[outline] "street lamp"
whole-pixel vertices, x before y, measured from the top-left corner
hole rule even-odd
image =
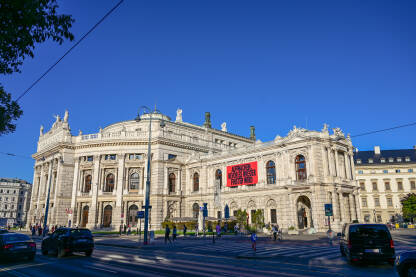
[[[155,109],[153,113],[149,108],[145,106],[141,106],[139,109],[138,116],[134,119],[138,122],[142,121],[141,120],[140,115],[140,110],[141,110],[145,111],[143,112],[149,114],[149,134],[148,143],[147,166],[147,172],[146,187],[145,204],[146,205],[141,208],[145,208],[144,235],[144,244],[147,245],[148,243],[148,235],[149,213],[149,209],[151,209],[150,202],[150,181],[151,167],[150,163],[151,153],[151,132],[152,114],[156,113],[154,114],[160,113],[159,111]],[[165,123],[162,115],[161,120],[160,127],[163,128],[165,127]]]

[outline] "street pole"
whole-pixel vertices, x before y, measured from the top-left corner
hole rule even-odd
[[[144,245],[148,245],[148,235],[149,211],[150,185],[150,178],[151,170],[150,166],[151,150],[151,130],[152,114],[150,110],[149,112],[150,116],[149,125],[149,132],[148,147],[147,168],[146,192],[145,199],[145,211],[144,232]]]
[[[44,222],[44,227],[43,234],[42,232],[43,237],[45,236],[45,232],[44,232],[46,228],[47,224],[48,212],[49,208],[50,192],[51,182],[52,178],[52,174],[53,160],[51,160],[50,163],[48,177],[49,178],[48,185],[48,189],[46,205],[45,211]]]

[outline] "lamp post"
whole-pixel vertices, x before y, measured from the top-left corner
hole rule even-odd
[[[145,206],[141,207],[145,209],[144,232],[144,245],[148,245],[148,236],[149,214],[149,209],[151,209],[150,202],[150,182],[151,166],[150,162],[151,154],[151,132],[152,114],[155,113],[161,113],[155,109],[153,113],[149,108],[145,106],[140,106],[138,114],[135,120],[138,122],[142,121],[141,120],[140,115],[140,109],[146,111],[149,116],[149,132],[148,143],[147,166],[147,172],[146,187],[145,202]],[[162,120],[160,124],[160,127],[164,128],[165,124],[162,116]]]

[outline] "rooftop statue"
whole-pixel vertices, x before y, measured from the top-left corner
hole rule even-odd
[[[345,136],[341,129],[337,127],[338,128],[333,128],[334,135],[337,137],[345,137]]]
[[[43,134],[44,128],[42,124],[40,127],[40,136],[44,135]]]
[[[65,112],[63,121],[66,122],[68,122],[68,118],[69,114],[67,109]]]
[[[227,132],[227,129],[226,122],[223,122],[221,125],[221,131]]]
[[[176,112],[176,118],[175,122],[183,122],[182,117],[182,109],[178,108]]]

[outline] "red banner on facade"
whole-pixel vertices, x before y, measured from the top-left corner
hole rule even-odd
[[[242,164],[237,165],[227,166],[227,187],[230,187],[242,185],[250,185],[258,183],[258,179],[257,162],[252,162],[248,163]]]

